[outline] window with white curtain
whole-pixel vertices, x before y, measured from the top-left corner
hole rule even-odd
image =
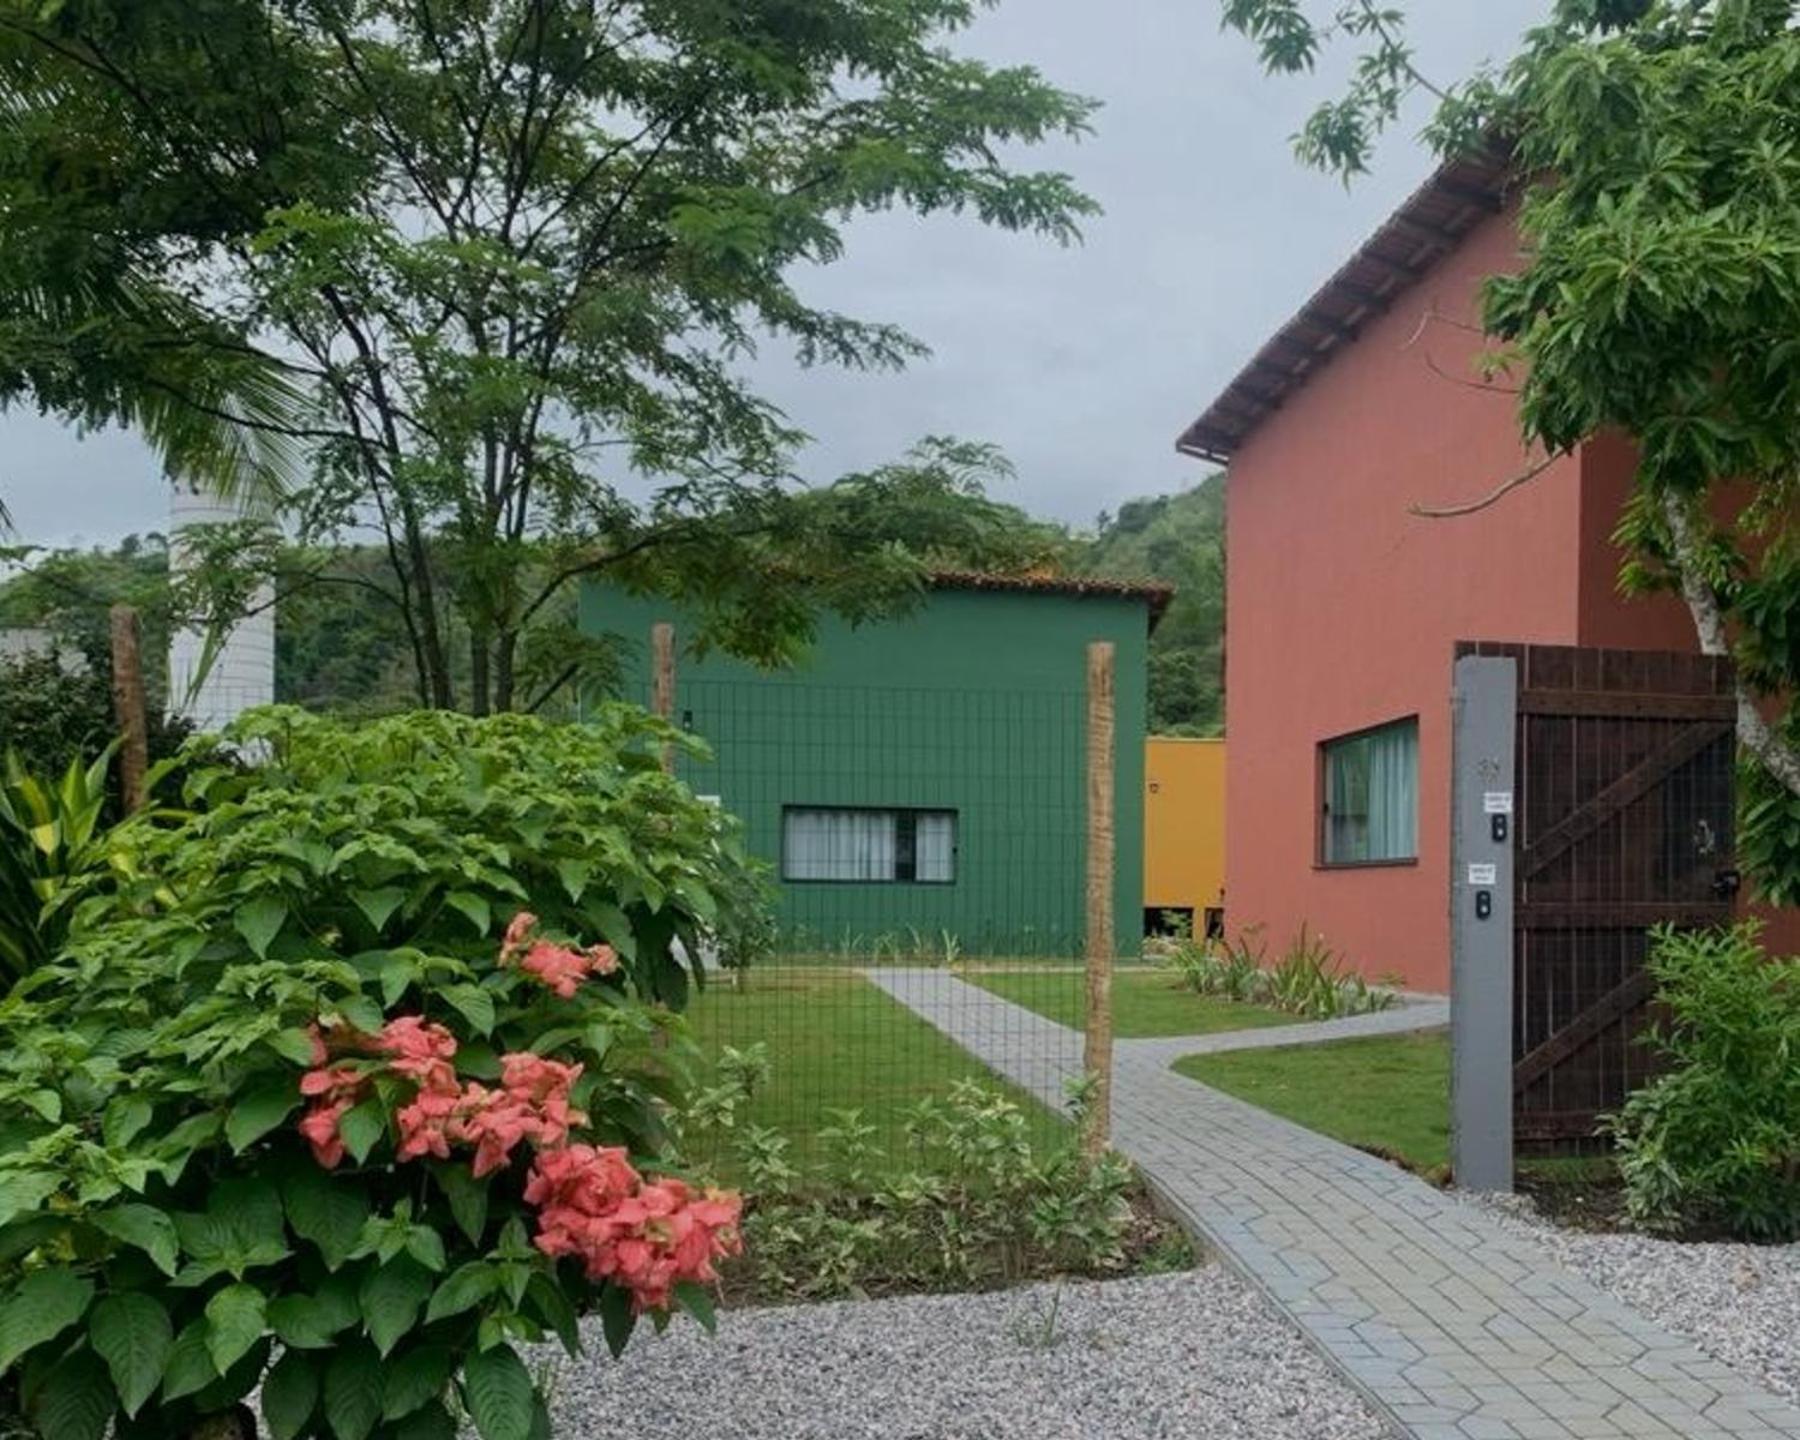
[[[957,812],[944,810],[788,807],[783,812],[782,877],[788,881],[947,884],[955,882]]]
[[[1322,747],[1324,797],[1320,854],[1325,865],[1356,865],[1404,862],[1417,859],[1418,769],[1418,721],[1414,718],[1325,743]]]

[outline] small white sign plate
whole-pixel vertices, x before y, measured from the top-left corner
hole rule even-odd
[[[1491,887],[1497,884],[1498,876],[1498,867],[1494,864],[1469,864],[1468,869],[1468,884],[1472,887]]]
[[[1509,815],[1513,813],[1514,805],[1512,792],[1485,792],[1484,797],[1484,813],[1491,815]]]

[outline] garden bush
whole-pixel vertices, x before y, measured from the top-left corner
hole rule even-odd
[[[1757,1240],[1786,1240],[1800,1234],[1800,959],[1767,957],[1754,922],[1726,930],[1690,933],[1667,928],[1655,932],[1650,963],[1665,1016],[1645,1037],[1664,1057],[1666,1073],[1633,1094],[1608,1124],[1617,1141],[1629,1215],[1649,1229],[1721,1229]]]
[[[912,1105],[903,1119],[903,1154],[889,1155],[878,1144],[879,1131],[856,1108],[827,1112],[814,1159],[803,1166],[792,1159],[790,1137],[743,1121],[744,1106],[770,1072],[765,1046],[721,1052],[711,1084],[698,1090],[685,1118],[680,1150],[702,1171],[724,1162],[745,1182],[744,1254],[728,1270],[728,1289],[762,1302],[810,1301],[891,1293],[979,1290],[1055,1275],[1106,1276],[1189,1263],[1192,1253],[1176,1226],[1147,1220],[1131,1202],[1141,1187],[1131,1165],[1112,1153],[1090,1162],[1079,1150],[1078,1125],[1050,1149],[1034,1142],[1030,1120],[1021,1104],[996,1087],[966,1080]]]
[[[538,1440],[548,1434],[545,1406],[517,1346],[552,1337],[576,1347],[579,1316],[598,1311],[607,1343],[622,1348],[638,1316],[684,1308],[706,1320],[713,1264],[733,1249],[737,1202],[656,1169],[679,1050],[657,1046],[691,981],[678,956],[700,952],[739,862],[731,824],[659,768],[667,727],[620,707],[586,728],[429,714],[349,728],[284,710],[256,714],[227,737],[254,765],[198,764],[184,779],[185,814],[145,813],[110,834],[106,870],[83,881],[63,956],[23,979],[0,1006],[0,1380],[46,1440],[223,1436],[254,1389],[274,1440],[451,1440],[464,1417],[485,1440]]]

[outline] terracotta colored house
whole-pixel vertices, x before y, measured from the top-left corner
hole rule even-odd
[[[1464,161],[1441,169],[1273,337],[1179,439],[1182,452],[1228,466],[1227,911],[1232,934],[1257,925],[1274,954],[1305,924],[1366,973],[1441,992],[1449,983],[1450,688],[1453,644],[1468,639],[1677,651],[1697,649],[1689,614],[1675,598],[1625,599],[1615,588],[1620,556],[1609,538],[1632,483],[1633,457],[1624,443],[1600,438],[1479,514],[1459,519],[1421,519],[1410,508],[1474,501],[1528,468],[1509,393],[1479,378],[1478,290],[1484,277],[1519,265],[1518,243],[1503,170]],[[1783,915],[1776,939],[1800,946],[1800,916]]]

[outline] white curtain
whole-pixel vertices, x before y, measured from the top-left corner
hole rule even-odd
[[[788,809],[784,815],[783,873],[786,879],[825,881],[891,881],[895,879],[897,817],[893,812],[810,809]]]
[[[950,883],[955,879],[955,816],[949,812],[922,812],[915,816],[915,879],[922,883]]]
[[[1415,859],[1417,855],[1418,722],[1408,721],[1327,747],[1328,811],[1326,862],[1348,864]]]
[[[1417,787],[1418,733],[1415,721],[1385,729],[1369,736],[1369,779],[1368,860],[1410,860],[1417,857]]]

